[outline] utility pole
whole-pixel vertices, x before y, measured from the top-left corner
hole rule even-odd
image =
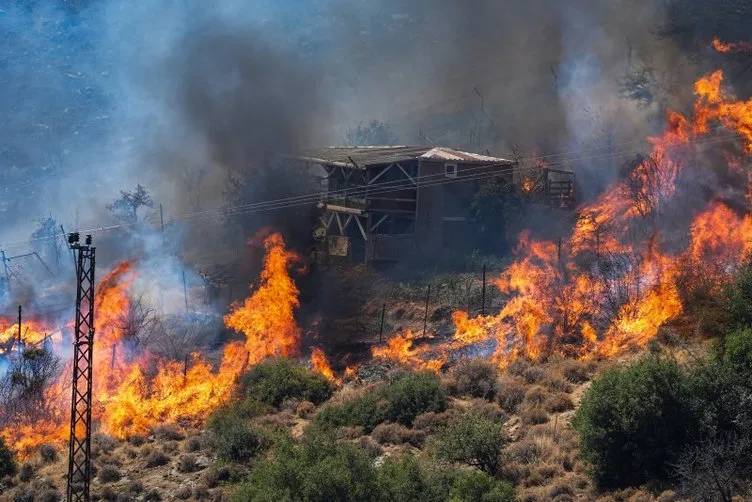
[[[482,287],[481,310],[481,315],[485,316],[486,310],[485,311],[486,295],[486,264],[484,264],[482,270]],[[469,308],[468,313],[469,315]]]
[[[184,298],[186,313],[189,312],[189,308],[187,294],[187,286],[185,274],[185,270],[183,267],[182,274],[182,278],[184,294]]]
[[[17,337],[18,347],[18,351],[21,352],[22,336],[22,307],[20,304],[18,307],[18,330]]]
[[[76,258],[76,272],[77,280],[74,352],[73,366],[68,475],[67,480],[67,502],[90,502],[91,458],[91,420],[92,398],[94,320],[95,266],[95,247],[91,246],[91,236],[87,234],[84,245],[79,243],[79,233],[71,233],[68,238],[68,242]]]
[[[379,343],[381,343],[383,334],[384,324],[385,317],[386,303],[383,303],[382,308],[380,324],[379,341]]]
[[[160,202],[159,208],[160,214],[160,220],[162,239],[163,245],[164,247],[165,241],[165,236],[164,232],[165,230],[164,223],[163,210],[163,206]]]
[[[426,295],[425,300],[425,309],[424,318],[423,333],[423,337],[425,337],[426,333],[427,326],[428,312],[429,303],[431,286],[430,283],[427,287]]]

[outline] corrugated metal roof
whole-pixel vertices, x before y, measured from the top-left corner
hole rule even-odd
[[[513,164],[512,160],[473,153],[460,151],[445,147],[415,146],[362,146],[356,147],[349,146],[345,147],[329,147],[305,151],[293,157],[298,159],[333,165],[353,166],[353,162],[360,168],[371,165],[387,164],[409,160],[424,159],[453,162],[488,164],[490,163]]]

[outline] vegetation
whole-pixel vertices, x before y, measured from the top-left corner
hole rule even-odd
[[[317,405],[331,397],[332,389],[330,384],[323,376],[310,370],[298,362],[285,358],[275,358],[262,362],[251,369],[242,379],[241,386],[245,395],[259,402],[274,406],[278,406],[287,399],[294,398],[310,401]]]
[[[9,475],[13,475],[17,470],[17,465],[13,453],[6,445],[4,439],[0,436],[0,478]]]
[[[576,413],[573,425],[580,435],[582,456],[591,466],[594,479],[599,486],[609,488],[637,485],[652,479],[668,480],[672,473],[671,465],[677,461],[696,422],[690,406],[690,389],[686,378],[677,364],[671,360],[652,355],[625,367],[608,370],[594,380]]]
[[[477,470],[447,469],[409,456],[387,459],[378,467],[366,451],[351,443],[336,441],[333,435],[317,429],[309,431],[299,443],[289,438],[277,444],[268,457],[256,463],[247,480],[233,494],[232,500],[243,501],[283,500],[330,501],[446,501],[472,501],[505,502],[515,500],[515,492],[511,485]]]
[[[477,358],[461,360],[453,367],[448,376],[447,387],[452,394],[469,396],[481,398],[490,399],[496,396],[498,372],[496,366],[488,360]]]
[[[447,404],[447,397],[437,376],[430,372],[419,372],[400,375],[392,381],[378,386],[371,391],[342,403],[326,405],[316,416],[316,423],[329,427],[352,426],[362,426],[368,433],[382,422],[389,421],[411,426],[414,420],[420,413],[444,411]]]
[[[434,443],[434,449],[436,457],[446,461],[463,463],[477,467],[489,474],[494,475],[498,468],[501,450],[507,440],[500,423],[492,420],[479,414],[470,412],[462,415],[452,422],[436,436]]]
[[[248,419],[261,413],[264,408],[254,404],[249,400],[245,400],[218,409],[210,418],[207,425],[212,444],[219,458],[224,460],[242,463],[250,460],[263,449],[266,443],[264,435],[256,428],[249,424]]]

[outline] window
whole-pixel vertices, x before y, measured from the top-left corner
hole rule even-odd
[[[452,178],[456,178],[457,177],[458,167],[456,163],[445,163],[445,173],[446,177]]]

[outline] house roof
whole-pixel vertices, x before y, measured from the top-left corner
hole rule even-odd
[[[330,147],[308,150],[292,157],[297,159],[332,165],[338,165],[362,168],[372,165],[389,164],[398,162],[418,159],[478,164],[501,164],[510,165],[516,162],[502,158],[461,151],[445,147],[417,146],[344,146],[342,147]]]

